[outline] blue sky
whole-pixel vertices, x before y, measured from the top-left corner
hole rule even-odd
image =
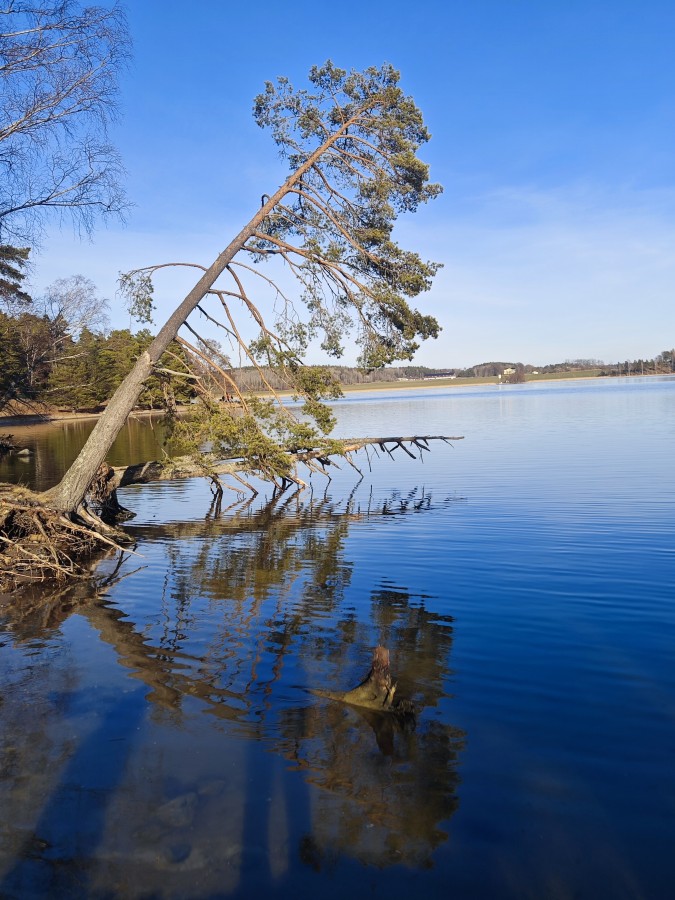
[[[51,228],[34,268],[33,287],[35,294],[56,278],[80,273],[92,279],[113,303],[112,325],[125,328],[129,320],[115,294],[118,272],[172,259],[208,264],[285,176],[270,137],[251,118],[252,101],[265,82],[283,74],[301,85],[310,66],[330,59],[346,69],[390,62],[401,71],[401,84],[422,109],[433,138],[421,153],[445,191],[439,199],[399,222],[396,234],[401,244],[445,264],[430,292],[418,298],[417,306],[441,320],[441,338],[423,344],[414,361],[429,366],[464,366],[490,359],[542,363],[593,356],[609,362],[653,355],[675,344],[675,2],[654,0],[470,0],[315,3],[237,3],[226,0],[129,0],[127,6],[135,57],[121,89],[121,120],[114,133],[128,172],[127,189],[133,205],[125,226],[98,227],[92,242],[79,240],[67,226]],[[193,283],[189,272],[172,272],[157,284],[158,325]]]

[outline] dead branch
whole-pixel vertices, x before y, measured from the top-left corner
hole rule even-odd
[[[138,484],[143,484],[158,481],[197,477],[208,475],[231,476],[242,482],[241,473],[255,474],[255,467],[243,460],[220,461],[212,460],[205,456],[199,463],[191,457],[181,457],[159,461],[151,461],[133,465],[110,468],[111,474],[107,481],[112,489]],[[293,451],[288,454],[294,464],[307,464],[317,459],[324,466],[337,464],[328,457],[342,456],[361,474],[348,455],[375,444],[388,452],[400,448],[413,457],[418,458],[403,445],[410,444],[417,446],[419,442],[441,441],[447,444],[464,438],[460,436],[435,436],[387,437],[348,439],[332,442],[333,446],[337,444],[339,448],[329,449],[325,447]],[[304,484],[300,479],[287,479],[297,484]],[[244,482],[248,488],[253,490],[248,483]]]

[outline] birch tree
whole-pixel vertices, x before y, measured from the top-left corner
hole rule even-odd
[[[115,117],[119,74],[129,55],[130,43],[122,6],[116,2],[107,7],[85,6],[75,0],[0,0],[0,236],[2,244],[17,241],[32,243],[41,236],[45,214],[70,214],[76,226],[90,232],[97,215],[120,214],[125,206],[120,158],[108,138],[108,127]]]

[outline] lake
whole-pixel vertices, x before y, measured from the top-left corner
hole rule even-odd
[[[423,460],[358,453],[359,472],[345,464],[301,494],[248,498],[232,492],[217,511],[205,481],[188,481],[129,488],[119,498],[138,515],[126,526],[136,539],[135,554],[103,560],[91,578],[52,596],[28,590],[0,612],[0,898],[134,898],[367,897],[550,898],[671,898],[675,873],[675,378],[649,377],[346,395],[336,406],[339,436],[433,434],[466,435],[451,446],[436,444]],[[376,644],[389,648],[399,692],[418,708],[415,729],[315,696],[311,689],[347,690],[362,680]],[[5,461],[0,478],[47,486],[83,440],[62,427],[35,433],[6,427],[35,451],[29,462]],[[142,423],[117,454],[156,456],[154,437]]]

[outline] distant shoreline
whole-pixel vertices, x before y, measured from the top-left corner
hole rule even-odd
[[[0,416],[0,427],[44,425],[65,421],[73,421],[97,419],[101,416],[103,410],[96,412],[67,412],[56,410],[45,410],[44,411],[21,415],[15,413],[10,416]],[[150,410],[133,410],[129,417],[142,417],[164,415],[164,410],[154,409]]]
[[[435,378],[387,382],[367,383],[342,386],[343,393],[394,390],[414,390],[432,388],[461,387],[482,387],[491,385],[516,386],[495,377],[487,377],[483,378]],[[582,380],[602,376],[592,375],[540,377],[530,378],[519,384],[530,384],[534,383],[567,380],[565,381]]]
[[[519,386],[502,381],[497,376],[473,378],[435,378],[342,385],[343,394],[371,392],[381,392],[390,390],[401,391],[463,387],[484,387],[489,385],[511,387]],[[68,412],[45,409],[43,411],[23,415],[14,413],[8,416],[0,416],[0,428],[15,426],[21,427],[100,418],[101,412]],[[629,377],[655,377],[653,373],[636,376],[599,376],[596,372],[586,374],[569,374],[564,373],[529,377],[522,384],[531,384],[555,381],[577,381],[600,377],[605,377],[608,381]],[[164,410],[151,409],[147,410],[134,410],[129,417],[150,417],[164,414]],[[279,396],[290,396],[290,391],[279,391]],[[190,406],[183,406],[178,409],[189,410]],[[656,373],[660,375],[669,373]]]

